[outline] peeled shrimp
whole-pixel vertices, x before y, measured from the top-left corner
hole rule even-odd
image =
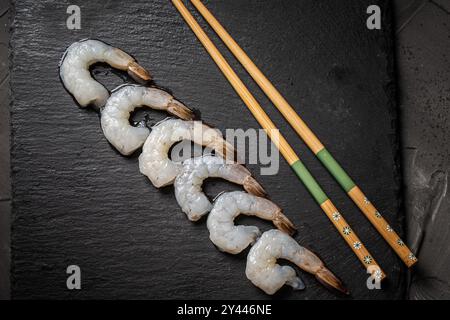
[[[129,124],[129,114],[137,107],[145,106],[159,110],[164,110],[183,119],[189,120],[193,118],[193,114],[191,110],[175,99],[165,91],[155,88],[151,88],[135,85],[123,85],[113,91],[105,106],[101,111],[101,124],[104,134],[107,139],[118,151],[124,155],[129,155],[142,146],[150,133],[149,129],[143,125],[135,127]]]
[[[301,246],[292,238],[286,234],[274,229],[263,233],[263,234],[251,249],[247,257],[247,266],[245,270],[248,279],[256,286],[260,288],[268,294],[273,294],[279,290],[285,283],[297,290],[303,290],[305,286],[300,278],[296,274],[295,270],[288,266],[281,266],[277,263],[277,259],[285,259],[294,263],[301,269],[316,276],[317,280],[326,286],[334,288],[344,293],[349,293],[340,280],[329,270],[325,266],[321,260],[313,253],[307,249]]]
[[[278,259],[285,259],[295,264],[303,270],[314,275],[318,281],[327,286],[329,286],[347,294],[348,292],[341,282],[331,271],[326,268],[321,260],[313,253],[307,249],[301,246],[290,236],[278,230],[273,229],[266,232],[262,235],[251,249],[247,257],[246,276],[252,283],[270,295],[278,291],[285,283],[297,290],[305,289],[302,280],[296,274],[295,270],[289,266],[281,266],[276,263]]]
[[[265,196],[265,192],[261,185],[252,177],[250,172],[242,165],[235,163],[227,163],[227,161],[219,157],[211,156],[202,156],[204,157],[191,158],[184,161],[182,170],[177,177],[174,184],[175,190],[175,195],[178,203],[191,221],[197,221],[211,210],[212,204],[202,190],[202,185],[204,180],[210,177],[218,178],[222,178],[231,182],[242,185],[247,192],[259,196]]]
[[[207,220],[207,227],[210,232],[210,240],[222,251],[234,254],[240,253],[257,239],[261,234],[259,229],[255,226],[234,225],[233,220],[241,213],[246,215],[253,216],[272,221],[276,227],[289,234],[295,233],[295,228],[291,221],[284,215],[279,207],[269,200],[249,194],[245,192],[236,191],[224,193],[217,198]]]
[[[98,40],[86,39],[73,43],[65,52],[59,66],[61,79],[65,87],[74,97],[81,106],[85,107],[91,104],[99,108],[104,105],[109,96],[108,90],[102,85],[92,78],[89,68],[92,64],[99,62],[104,62],[115,68],[126,71],[133,77],[146,81],[151,78],[148,72],[141,66],[129,55],[123,51]]]
[[[199,145],[205,146],[212,149],[222,157],[234,156],[234,148],[224,140],[222,135],[219,131],[208,126],[199,121],[185,121],[177,119],[168,119],[154,126],[143,146],[143,151],[139,158],[139,165],[141,173],[148,177],[155,187],[162,187],[173,183],[182,166],[181,162],[175,162],[170,159],[168,153],[172,145],[183,140],[189,140]]]

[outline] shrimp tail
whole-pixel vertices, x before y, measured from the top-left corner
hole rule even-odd
[[[249,175],[249,176],[246,177],[243,184],[244,189],[249,193],[250,193],[256,196],[262,197],[266,197],[267,195],[266,191],[264,189],[254,178]]]
[[[152,78],[149,72],[144,68],[137,63],[138,62],[133,61],[128,64],[128,73],[134,78],[139,80],[148,81],[152,79]]]
[[[326,267],[322,266],[315,275],[316,279],[322,284],[326,287],[335,289],[347,295],[349,295],[349,291],[348,290],[338,278],[329,270]]]
[[[274,225],[280,230],[292,236],[296,231],[296,229],[293,223],[280,211],[278,211],[274,220],[273,221]]]
[[[172,114],[184,120],[192,120],[194,119],[194,115],[193,111],[184,105],[180,103],[173,102],[169,102],[167,107],[167,111]]]

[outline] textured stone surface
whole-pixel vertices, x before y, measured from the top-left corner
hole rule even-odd
[[[445,13],[450,14],[450,5],[449,1],[443,0],[432,0],[431,3],[438,7],[445,12]]]
[[[405,193],[405,202],[407,213],[408,240],[420,261],[412,274],[409,297],[413,299],[450,299],[450,276],[448,272],[450,261],[450,250],[448,244],[450,240],[450,199],[447,189],[450,164],[450,128],[449,124],[450,86],[450,25],[449,12],[444,8],[448,1],[422,1],[423,5],[417,5],[413,19],[399,19],[410,22],[398,33],[397,57],[400,88],[400,110],[402,114],[402,152],[404,161]]]
[[[10,259],[10,199],[11,195],[10,180],[10,128],[9,124],[10,120],[9,107],[9,68],[8,49],[10,21],[9,2],[4,0],[0,0],[0,5],[0,300],[10,298],[10,283],[9,279]]]
[[[87,37],[99,38],[131,53],[152,71],[157,85],[169,88],[185,103],[201,110],[202,119],[220,129],[259,127],[170,3],[157,1],[135,1],[125,5],[115,1],[82,4],[82,30],[68,31],[65,26],[67,1],[28,1],[16,2],[13,41],[14,52],[12,82],[14,100],[12,110],[13,138],[13,236],[12,297],[17,298],[236,298],[268,298],[245,278],[245,255],[231,256],[218,252],[209,241],[204,222],[194,224],[187,221],[177,206],[171,188],[156,191],[139,171],[136,157],[124,158],[112,149],[103,137],[96,112],[78,108],[59,82],[57,64],[65,48],[74,41]],[[300,113],[396,229],[401,232],[403,216],[399,210],[400,188],[394,93],[390,12],[386,1],[285,1],[280,5],[272,1],[213,1],[206,4]],[[319,254],[327,264],[349,287],[354,298],[402,298],[404,291],[404,268],[399,260],[289,127],[240,67],[239,73],[298,152],[389,276],[382,290],[368,290],[365,285],[367,276],[358,261],[283,161],[278,175],[258,177],[274,200],[299,227],[296,239]],[[312,276],[301,273],[308,288],[301,293],[285,288],[276,297],[289,299],[340,298],[319,285]],[[382,31],[368,31],[365,25],[365,7],[377,2],[385,13]],[[82,290],[75,292],[65,289],[66,267],[71,264],[80,265],[82,272]],[[124,81],[103,67],[95,69],[96,76],[111,89]],[[234,187],[214,180],[206,189],[209,195]],[[267,230],[269,224],[247,218],[243,223],[255,223]],[[226,57],[231,55],[219,44]]]
[[[10,165],[9,158],[9,141],[10,131],[9,124],[10,120],[9,107],[9,72],[8,47],[10,22],[9,17],[9,7],[7,1],[2,1],[0,4],[0,100],[1,104],[0,109],[0,151],[0,172],[1,176],[0,183],[0,201],[6,200],[10,200],[10,190],[9,169]]]
[[[0,300],[6,299],[10,299],[10,282],[9,280],[10,258],[10,202],[9,200],[7,201],[0,201],[0,241]]]

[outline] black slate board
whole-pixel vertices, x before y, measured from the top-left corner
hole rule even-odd
[[[12,128],[13,225],[12,234],[12,298],[201,298],[263,299],[268,298],[245,278],[245,254],[234,256],[221,253],[210,243],[204,221],[197,224],[189,223],[178,208],[171,187],[156,191],[139,171],[137,157],[125,158],[114,151],[103,137],[96,112],[78,108],[59,82],[57,65],[65,48],[73,42],[86,37],[98,38],[130,52],[153,73],[156,85],[171,89],[177,97],[190,106],[199,109],[203,120],[223,130],[227,128],[258,128],[257,124],[169,1],[134,1],[126,4],[118,1],[82,2],[82,30],[68,31],[65,23],[68,1],[24,1],[16,2],[12,41]],[[402,215],[400,211],[399,180],[390,6],[388,1],[316,1],[207,1],[207,5],[297,110],[356,180],[395,228],[402,232]],[[374,299],[402,298],[404,289],[404,269],[400,261],[295,134],[209,29],[210,35],[256,96],[357,232],[388,275],[382,290],[367,290],[367,276],[359,262],[285,163],[281,161],[279,175],[260,177],[258,167],[251,167],[274,201],[281,206],[299,228],[296,239],[319,254],[326,263],[349,287],[353,298]],[[308,289],[299,293],[284,287],[275,297],[286,299],[336,299],[341,297],[321,287],[311,275],[301,273]],[[366,28],[366,7],[371,4],[379,4],[383,13],[383,29],[373,31]],[[82,272],[82,290],[66,290],[66,267],[71,264],[80,265]],[[94,69],[97,78],[111,89],[125,81],[105,67]],[[219,181],[207,183],[207,193],[212,196],[222,190],[237,188]],[[241,222],[256,223],[266,230],[272,225],[249,219]]]

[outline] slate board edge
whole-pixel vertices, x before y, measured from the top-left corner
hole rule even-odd
[[[395,72],[391,72],[391,77],[392,79],[388,84],[385,91],[389,99],[389,107],[395,120],[393,124],[397,133],[399,130],[397,108],[396,92],[395,79]],[[396,189],[398,194],[397,203],[401,205],[398,214],[400,218],[403,210],[401,192],[401,177],[400,164],[399,160],[400,158],[399,149],[400,145],[399,138],[395,137],[393,144],[393,152],[395,156],[396,171],[394,175],[397,177]],[[14,49],[13,45],[15,26],[15,0],[11,0],[11,11],[14,18],[12,19],[11,24],[10,57],[10,71],[14,64]],[[14,133],[14,124],[13,117],[11,117],[11,153],[12,157],[11,162],[11,168],[14,167],[13,162],[16,143]],[[12,259],[11,270],[11,278],[12,288],[14,288],[14,273],[13,271],[15,266],[14,261],[14,237],[12,237],[11,247],[12,251],[11,255]],[[14,229],[15,208],[14,191],[14,179],[12,179],[12,219],[11,228]],[[394,47],[392,39],[388,37],[386,32],[384,41],[385,40],[387,47],[386,51],[393,50]],[[12,98],[10,103],[11,113],[13,113],[13,104],[14,90],[11,86],[11,96]],[[394,64],[394,57],[387,56],[388,62],[388,72],[389,70],[389,66]],[[393,33],[392,23],[384,23],[384,27],[389,29]],[[14,171],[11,172],[12,178],[14,175]],[[399,230],[402,235],[404,230]],[[383,19],[383,21],[389,21],[389,19]],[[11,78],[15,75],[11,72]],[[12,290],[12,298],[13,296],[14,290]],[[386,0],[387,2],[391,3],[390,1]]]

